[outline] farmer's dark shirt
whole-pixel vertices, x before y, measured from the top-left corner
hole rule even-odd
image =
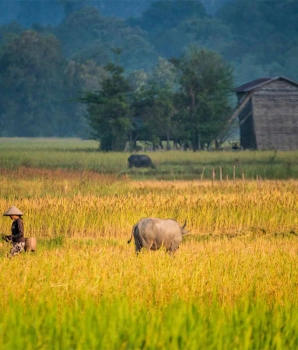
[[[25,242],[24,233],[24,228],[23,221],[21,218],[17,218],[19,219],[13,221],[11,228],[12,236],[12,242],[15,243]]]

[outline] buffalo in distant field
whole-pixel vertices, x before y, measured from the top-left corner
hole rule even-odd
[[[179,223],[172,219],[148,218],[143,218],[137,223],[133,227],[131,236],[128,242],[129,244],[134,236],[135,243],[136,253],[140,252],[142,248],[155,251],[160,249],[161,247],[165,248],[167,252],[173,253],[179,248],[179,244],[182,242],[182,238],[188,231],[184,230],[186,223],[181,227]]]
[[[129,156],[128,161],[128,167],[130,168],[134,167],[139,168],[149,167],[153,168],[155,167],[150,157],[146,155],[141,155],[133,154]]]

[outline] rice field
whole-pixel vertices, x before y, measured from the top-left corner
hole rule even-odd
[[[8,139],[0,146],[0,212],[4,212],[13,204],[24,212],[25,236],[37,237],[38,245],[36,253],[24,253],[12,259],[5,258],[10,246],[5,242],[0,242],[0,283],[1,287],[0,312],[0,348],[5,350],[16,349],[153,349],[298,349],[297,327],[298,249],[298,181],[294,178],[282,179],[244,178],[217,180],[200,177],[189,179],[152,179],[151,170],[128,170],[119,163],[127,156],[122,154],[96,154],[105,162],[108,172],[78,166],[95,155],[90,141],[62,143],[33,140],[18,140],[12,148]],[[133,243],[127,244],[133,225],[144,216],[173,218],[183,224],[186,219],[188,232],[173,258],[163,251],[142,253],[136,256]],[[165,169],[169,162],[183,163],[176,154],[160,154],[151,156],[163,162]],[[0,233],[9,234],[11,222],[9,218],[2,216]],[[62,157],[51,168],[43,157],[50,154]],[[195,165],[197,154],[187,153],[191,163]],[[22,150],[27,154],[29,165],[23,164]],[[63,166],[63,156],[67,161],[68,166]],[[118,164],[119,169],[110,170]]]
[[[255,179],[298,179],[298,152],[265,151],[259,152],[255,151],[213,152],[169,151],[149,152],[148,154],[156,166],[156,169],[127,169],[127,159],[130,153],[124,152],[98,152],[98,142],[89,140],[63,139],[0,138],[0,169],[17,170],[23,167],[27,168],[77,170],[83,172],[93,172],[121,177],[128,177],[132,179],[145,180],[149,179],[156,180],[205,180],[228,181],[236,179],[250,180]]]

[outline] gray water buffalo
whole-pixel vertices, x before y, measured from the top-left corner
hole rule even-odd
[[[129,244],[134,236],[136,252],[137,254],[143,248],[156,251],[163,247],[170,253],[174,253],[179,247],[179,245],[182,241],[183,234],[187,233],[189,231],[184,230],[186,223],[181,227],[179,223],[172,219],[148,218],[143,218],[137,223],[133,227],[131,236],[128,242]]]
[[[154,165],[150,157],[146,155],[141,155],[133,154],[129,156],[128,161],[128,166],[129,168],[133,167],[140,168],[145,167],[149,167],[154,168]]]

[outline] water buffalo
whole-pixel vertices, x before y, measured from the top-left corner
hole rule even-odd
[[[136,252],[137,254],[143,248],[150,250],[158,250],[162,247],[165,247],[166,251],[170,253],[174,253],[179,247],[179,245],[182,241],[182,235],[189,231],[184,230],[186,223],[181,227],[179,223],[172,219],[148,218],[143,218],[137,223],[133,227],[131,236],[128,243],[130,243],[133,235],[134,237]]]
[[[149,167],[154,168],[154,165],[150,157],[146,155],[139,155],[133,154],[129,156],[128,160],[128,164],[129,168],[133,167],[140,168],[145,167]]]

